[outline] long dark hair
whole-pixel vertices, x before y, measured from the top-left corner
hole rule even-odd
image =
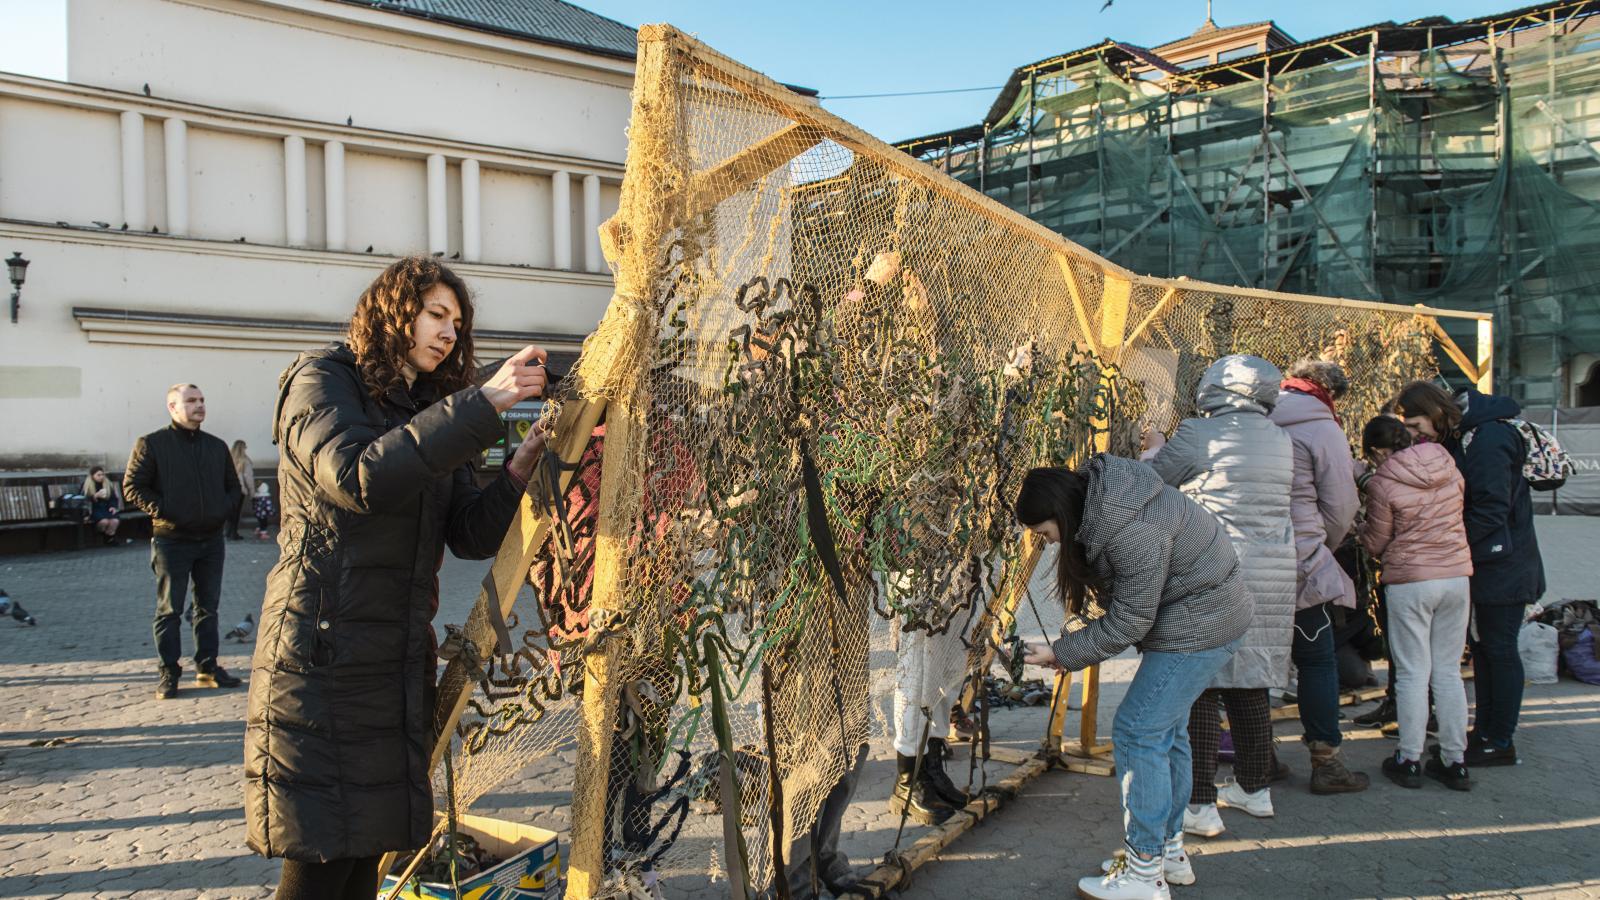
[[[1362,435],[1363,453],[1370,456],[1372,450],[1378,449],[1396,452],[1409,448],[1413,442],[1409,431],[1401,420],[1389,415],[1379,415],[1368,421],[1363,429]]]
[[[475,367],[472,329],[474,310],[467,285],[458,275],[431,257],[412,256],[398,260],[383,271],[360,296],[349,326],[349,346],[355,355],[366,387],[373,396],[380,398],[391,388],[406,389],[402,371],[411,347],[410,327],[423,310],[423,295],[440,283],[452,289],[460,308],[461,322],[452,351],[431,373],[418,374],[418,381],[434,384],[442,397],[471,385]]]
[[[1087,601],[1095,599],[1102,585],[1088,562],[1082,545],[1076,538],[1082,524],[1089,478],[1083,473],[1065,468],[1034,468],[1025,474],[1015,506],[1016,521],[1025,526],[1035,526],[1050,520],[1055,520],[1061,536],[1058,559],[1057,584],[1058,596],[1067,612],[1082,615]]]

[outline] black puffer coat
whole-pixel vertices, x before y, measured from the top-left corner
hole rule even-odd
[[[493,555],[516,511],[521,492],[506,474],[480,492],[465,464],[504,433],[494,408],[476,387],[428,403],[397,390],[376,401],[363,385],[351,350],[339,343],[298,358],[282,376],[274,433],[281,455],[278,473],[282,506],[280,560],[268,576],[250,682],[245,752],[247,841],[256,853],[313,862],[369,856],[423,846],[433,826],[428,764],[433,734],[430,703],[435,675],[433,618],[438,598],[437,573],[446,544],[459,557],[477,559]]]
[[[1466,490],[1464,517],[1472,557],[1471,602],[1489,606],[1526,605],[1538,601],[1547,587],[1534,523],[1530,486],[1523,476],[1526,448],[1520,433],[1505,420],[1519,416],[1522,408],[1513,399],[1468,389],[1458,435],[1473,434],[1464,450],[1459,436],[1445,442],[1463,475]]]

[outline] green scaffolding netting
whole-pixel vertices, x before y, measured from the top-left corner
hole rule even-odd
[[[1379,53],[1202,90],[1179,91],[1122,73],[1099,59],[1025,79],[1014,104],[975,145],[934,147],[919,154],[961,180],[1133,271],[1325,295],[1442,306],[1496,314],[1499,386],[1528,403],[1561,403],[1563,370],[1600,353],[1600,154],[1593,142],[1600,137],[1600,33],[1579,28],[1573,34],[1536,33],[1510,45],[1470,44],[1432,51]]]

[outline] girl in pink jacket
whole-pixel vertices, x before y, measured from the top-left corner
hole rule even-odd
[[[1387,415],[1369,420],[1363,431],[1364,453],[1377,470],[1366,484],[1366,517],[1357,534],[1369,554],[1379,559],[1388,608],[1388,639],[1393,660],[1400,749],[1382,765],[1385,775],[1405,788],[1420,788],[1423,773],[1455,790],[1471,789],[1464,763],[1468,711],[1459,667],[1468,625],[1472,566],[1463,517],[1464,482],[1450,454],[1438,443],[1413,443],[1403,422]],[[1439,744],[1422,764],[1431,684],[1437,718]]]

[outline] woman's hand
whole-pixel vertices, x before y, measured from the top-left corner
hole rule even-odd
[[[1142,432],[1141,447],[1142,451],[1147,452],[1160,449],[1167,441],[1166,436],[1158,430],[1151,428],[1147,428]]]
[[[546,434],[536,423],[514,453],[507,465],[508,470],[517,478],[526,483],[531,480],[533,471],[546,446]]]
[[[1047,644],[1029,642],[1025,644],[1024,662],[1028,664],[1050,668],[1059,668],[1056,657],[1051,646]]]
[[[508,359],[495,374],[481,388],[484,395],[498,412],[505,412],[522,400],[542,396],[547,380],[545,365],[547,354],[543,349],[533,345],[528,345]]]

